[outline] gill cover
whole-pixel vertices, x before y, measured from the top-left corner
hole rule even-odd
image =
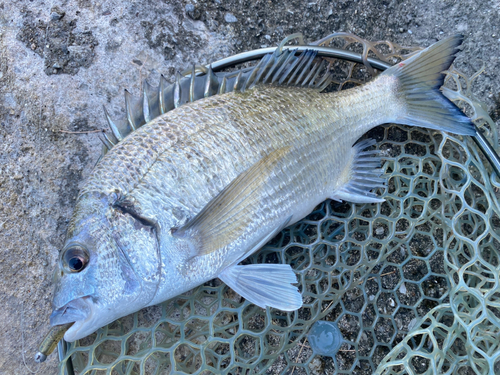
[[[154,224],[139,216],[133,208],[123,202],[120,204],[114,204],[112,227],[112,236],[126,261],[134,271],[136,278],[140,284],[141,293],[139,297],[142,306],[148,305],[153,299],[158,288],[161,272],[161,258],[156,228]]]
[[[73,341],[86,336],[101,327],[119,318],[148,305],[154,299],[160,278],[160,263],[159,248],[155,227],[131,211],[116,205],[117,195],[113,193],[109,195],[94,193],[88,193],[79,197],[76,208],[68,229],[68,236],[55,276],[54,310],[51,316],[51,325],[57,325],[76,322],[65,334],[66,341]],[[80,268],[79,259],[86,264]]]

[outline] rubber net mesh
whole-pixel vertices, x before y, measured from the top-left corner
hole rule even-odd
[[[438,132],[396,125],[386,125],[373,130],[366,136],[377,139],[377,148],[383,151],[384,169],[388,179],[387,187],[379,191],[385,203],[364,205],[326,201],[305,219],[285,230],[246,262],[253,263],[269,262],[290,264],[297,274],[305,305],[298,311],[289,313],[271,309],[263,310],[246,301],[217,279],[185,294],[117,321],[86,338],[70,345],[59,367],[61,375],[70,355],[76,374],[165,374],[169,373],[204,374],[324,374],[500,374],[500,207],[498,203],[499,181],[471,140]],[[471,93],[471,84],[477,75],[470,78],[452,70],[447,77],[448,95],[467,111],[494,145],[498,144],[495,126],[480,103]],[[373,55],[385,61],[396,62],[411,51],[387,42],[371,43],[348,34],[335,34],[322,40],[322,44],[363,51],[365,57]],[[312,324],[321,319],[336,322],[345,340],[338,351],[327,357],[313,354],[305,336]],[[333,60],[330,67],[338,76],[336,90],[364,82],[373,72],[370,66]]]

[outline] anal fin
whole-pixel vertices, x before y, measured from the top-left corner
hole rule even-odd
[[[365,149],[377,143],[372,139],[366,139],[353,146],[353,161],[350,167],[349,180],[345,185],[336,190],[330,197],[335,200],[342,201],[346,201],[354,203],[375,203],[384,202],[385,200],[377,197],[371,190],[378,187],[383,187],[385,180],[380,177],[383,173],[383,169],[379,168],[381,164],[380,150],[373,150],[365,151]]]
[[[302,305],[302,297],[296,286],[291,285],[297,282],[296,276],[289,264],[256,264],[254,265],[236,265],[226,268],[218,277],[244,298],[262,308],[271,307],[284,311],[293,311],[299,309]]]

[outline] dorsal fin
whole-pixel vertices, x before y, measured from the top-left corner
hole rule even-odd
[[[243,92],[259,84],[304,87],[321,91],[327,87],[332,79],[326,60],[317,58],[317,53],[312,50],[306,50],[296,56],[296,50],[277,48],[274,53],[265,55],[255,66],[231,72],[213,72],[212,67],[194,66],[182,75],[177,74],[174,84],[169,84],[162,75],[159,84],[156,88],[144,81],[141,98],[135,100],[129,91],[125,91],[126,115],[126,120],[114,120],[104,111],[112,134],[105,134],[103,141],[103,157],[106,152],[132,132],[146,123],[165,113],[186,103],[191,102],[207,97],[235,91]]]

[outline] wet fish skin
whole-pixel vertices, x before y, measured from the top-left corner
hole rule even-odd
[[[352,154],[352,144],[375,123],[384,122],[376,105],[365,115],[363,110],[342,112],[349,100],[360,103],[369,102],[373,90],[359,90],[355,99],[340,94],[338,103],[330,112],[324,109],[331,107],[333,95],[320,94],[312,90],[301,90],[263,86],[248,92],[211,97],[168,113],[135,133],[116,146],[97,168],[82,192],[119,190],[144,217],[152,218],[161,231],[182,226],[186,220],[196,215],[207,203],[240,174],[256,163],[261,157],[286,146],[292,146],[281,162],[282,176],[276,177],[276,185],[284,185],[281,193],[291,197],[283,200],[278,208],[273,205],[275,193],[272,188],[262,194],[262,208],[266,215],[262,215],[261,221],[248,228],[248,232],[255,232],[264,223],[271,228],[279,225],[294,207],[298,207],[290,224],[301,219],[339,187],[347,182],[348,176],[343,172]],[[160,239],[161,253],[170,255],[170,264],[181,264],[174,275],[168,276],[164,267],[157,297],[152,303],[164,300],[164,296],[172,291],[172,284],[179,285],[175,295],[211,279],[225,265],[221,260],[233,253],[241,252],[241,242],[235,242],[232,247],[204,257],[192,259],[192,254],[183,247],[185,241],[173,237],[169,235]],[[360,128],[353,129],[350,123],[360,123]],[[212,270],[209,277],[202,270]],[[174,282],[179,278],[184,279],[182,283]],[[111,168],[115,171],[113,176],[108,172]]]
[[[102,159],[79,194],[74,215],[70,223],[64,252],[78,245],[87,248],[89,264],[80,272],[70,272],[62,262],[57,274],[52,324],[62,324],[77,320],[64,336],[67,341],[73,341],[120,317],[175,296],[215,277],[220,277],[241,294],[247,293],[245,285],[236,283],[238,275],[249,281],[252,276],[244,273],[249,266],[235,266],[280,229],[303,218],[318,204],[328,198],[365,202],[381,201],[368,191],[380,182],[375,166],[379,160],[353,145],[368,129],[386,122],[406,123],[450,130],[464,134],[472,134],[470,121],[453,109],[435,90],[442,67],[452,62],[460,37],[440,44],[445,51],[429,49],[431,64],[410,65],[409,61],[385,73],[366,85],[338,93],[322,94],[310,89],[288,87],[260,86],[244,92],[233,92],[200,100],[180,107],[157,118],[125,138]],[[281,265],[275,265],[275,276],[269,267],[254,268],[256,283],[268,280],[269,290],[248,292],[245,296],[260,305],[292,309],[300,307],[300,295],[290,286],[280,286],[277,280],[294,281]],[[416,71],[416,75],[431,76],[423,87],[414,77],[400,76],[407,70]],[[271,300],[281,296],[286,302],[259,303],[259,298]],[[422,106],[441,121],[439,126],[422,110]]]

